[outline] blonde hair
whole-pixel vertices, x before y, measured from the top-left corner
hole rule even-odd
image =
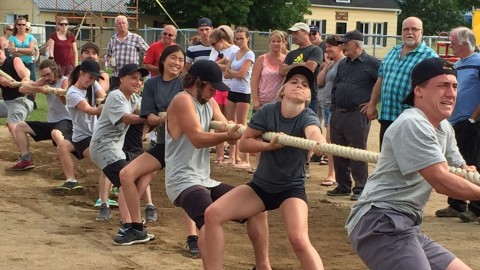
[[[210,38],[215,40],[217,42],[221,40],[224,40],[230,44],[234,44],[233,42],[234,38],[234,35],[232,30],[229,26],[225,25],[221,25],[213,30],[210,35]]]
[[[285,88],[287,81],[284,81],[283,83],[278,90],[276,97],[277,102],[278,101],[282,101],[283,99]],[[305,102],[305,107],[308,107],[311,101],[312,96],[311,94],[311,90],[309,86],[310,92],[309,90],[310,96]]]

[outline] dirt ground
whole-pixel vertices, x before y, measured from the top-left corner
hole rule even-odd
[[[159,211],[159,221],[148,225],[149,233],[156,234],[156,239],[146,244],[127,247],[112,246],[112,240],[118,228],[118,210],[114,210],[114,216],[110,222],[96,222],[97,209],[92,206],[97,197],[97,188],[98,169],[87,161],[77,162],[77,176],[86,189],[86,194],[79,196],[53,196],[49,190],[62,183],[63,178],[55,152],[50,142],[32,143],[31,149],[37,168],[26,172],[5,172],[5,168],[14,162],[19,152],[13,144],[5,127],[0,127],[0,139],[2,143],[0,150],[0,237],[0,269],[198,269],[202,268],[201,259],[190,257],[185,250],[186,237],[179,208],[172,207],[165,194],[163,172],[152,183],[154,202]],[[352,204],[347,198],[334,198],[324,196],[328,188],[320,186],[320,182],[325,178],[327,166],[310,164],[312,175],[307,184],[310,210],[309,215],[309,233],[312,242],[322,257],[326,269],[367,269],[351,249],[344,228],[344,224]],[[434,192],[425,211],[424,232],[452,251],[474,269],[480,269],[480,257],[476,252],[480,238],[480,225],[476,223],[465,224],[455,219],[442,219],[434,217],[435,210],[446,206],[446,197]],[[252,269],[254,261],[252,250],[244,225],[230,223],[225,227],[227,243],[225,269]],[[270,257],[273,270],[301,269],[299,264],[286,238],[283,225],[277,211],[269,212],[270,240]],[[252,174],[230,168],[212,166],[213,178],[236,185],[249,181]],[[374,122],[370,133],[369,148],[374,151],[378,149],[378,123]]]

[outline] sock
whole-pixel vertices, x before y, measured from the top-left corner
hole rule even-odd
[[[26,154],[21,156],[21,159],[26,161],[30,161],[32,159],[30,153],[28,153]]]
[[[69,178],[71,179],[67,179],[66,182],[77,182],[77,180],[75,179]]]
[[[133,221],[132,226],[132,228],[138,231],[143,231],[144,228],[143,223],[139,222],[141,223],[134,223]]]

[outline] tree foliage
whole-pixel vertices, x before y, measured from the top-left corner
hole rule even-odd
[[[463,1],[453,0],[396,0],[402,11],[398,18],[398,33],[401,32],[402,23],[405,18],[412,16],[418,17],[423,21],[424,35],[436,35],[441,32],[447,32],[456,27],[465,25],[463,17],[464,13],[470,10],[469,5],[480,1],[467,0]]]
[[[298,21],[303,21],[304,15],[309,13],[310,0],[241,0],[229,1],[207,0],[159,0],[171,16],[177,25],[182,28],[195,28],[199,18],[204,17],[210,18],[215,26],[223,24],[245,25],[254,30],[284,29]],[[165,23],[171,23],[162,8],[157,4],[156,0],[138,0],[139,4],[139,13],[147,15],[155,15],[165,19]],[[135,5],[137,0],[130,0],[129,6]]]

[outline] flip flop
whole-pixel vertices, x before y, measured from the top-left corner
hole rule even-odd
[[[334,180],[330,179],[325,179],[321,184],[321,186],[328,186],[326,187],[332,186],[336,186],[337,184],[338,183]]]

